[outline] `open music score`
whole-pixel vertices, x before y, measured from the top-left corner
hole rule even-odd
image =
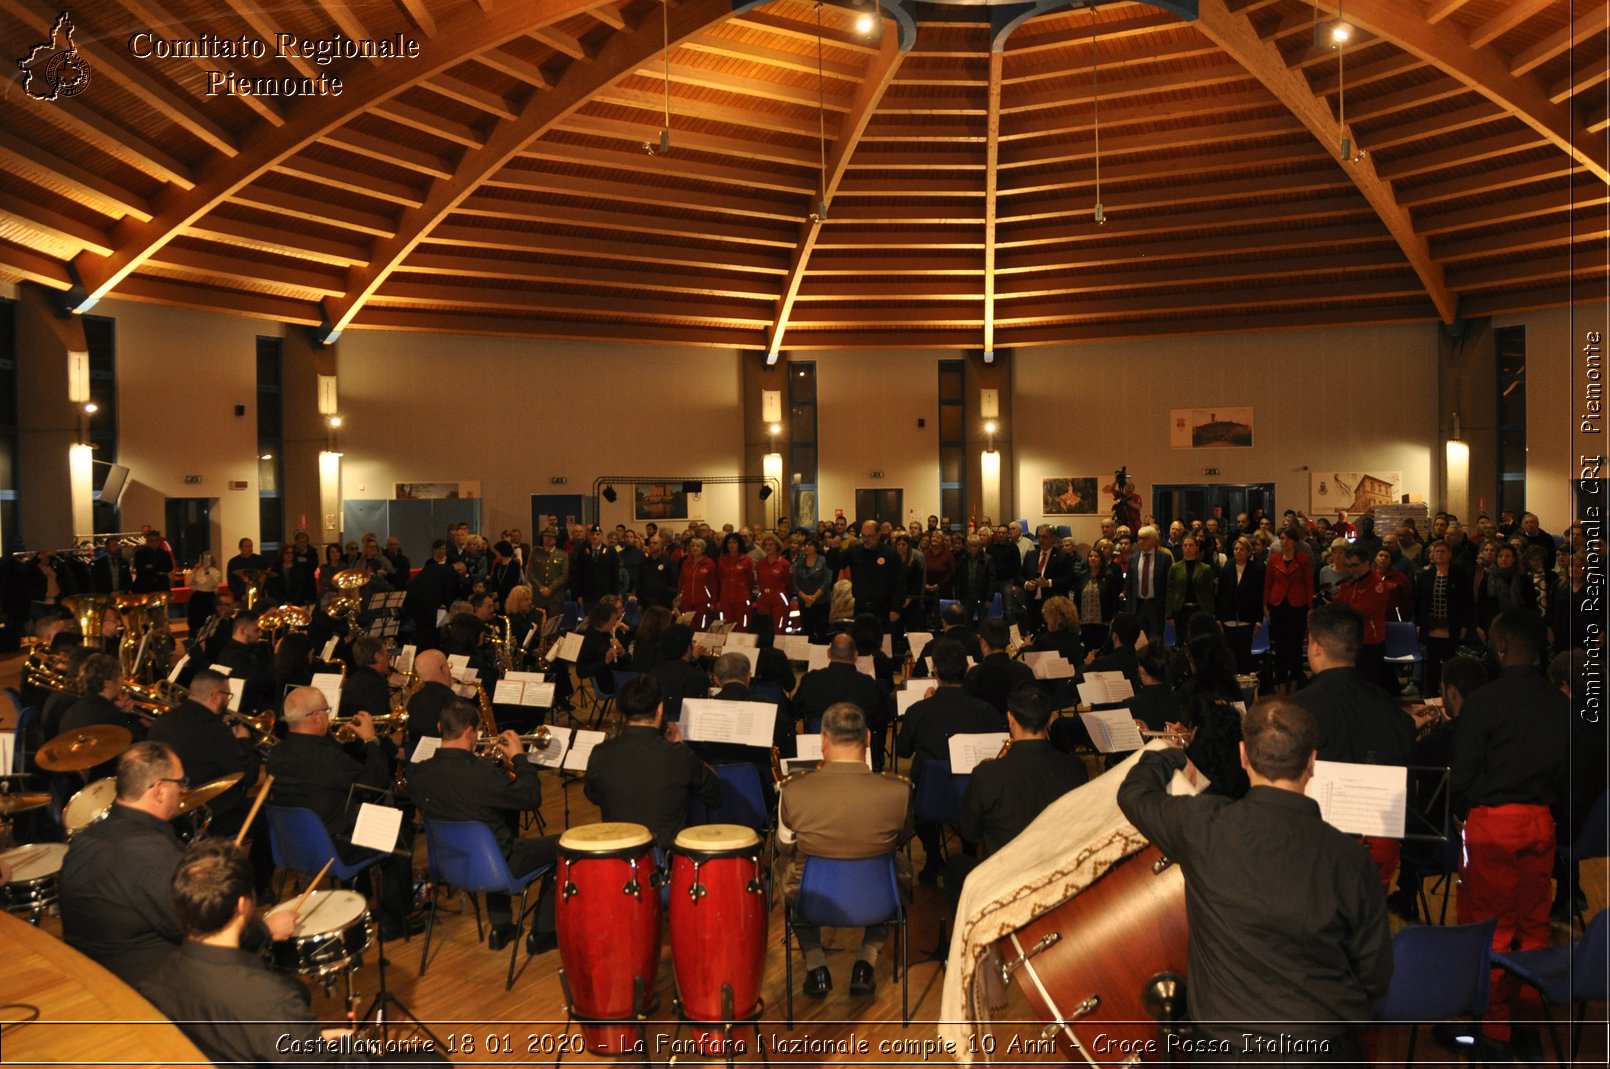
[[[395,660],[393,667],[396,671],[405,675],[412,671],[413,663],[418,648],[413,644],[405,644],[401,648]]]
[[[561,768],[565,771],[585,773],[592,750],[607,738],[606,732],[584,729],[576,729],[563,759]]]
[[[1054,651],[1045,652],[1025,652],[1022,656],[1022,660],[1033,672],[1036,679],[1051,679],[1074,678],[1077,673],[1076,667],[1062,655]]]
[[[1126,701],[1134,695],[1133,687],[1129,679],[1120,672],[1088,672],[1078,685],[1080,701],[1085,704],[1094,705],[1109,704]]]
[[[935,675],[931,656],[924,656],[921,661],[925,666],[929,678]],[[966,659],[966,666],[969,671],[976,666],[977,662],[973,657],[969,656]]]
[[[724,636],[725,640],[724,649],[729,652],[738,648],[755,648],[758,644],[756,635],[737,631],[730,631]]]
[[[1012,648],[1021,648],[1023,641],[1020,629],[1018,624],[1014,623],[1009,626],[1009,643]]]
[[[226,707],[232,712],[240,712],[246,681],[240,678],[230,677],[227,682],[229,689],[229,697]]]
[[[864,674],[876,678],[875,658],[871,655],[857,656],[856,664],[857,670]]]
[[[310,686],[319,691],[324,697],[333,717],[340,708],[343,676],[339,673],[316,673],[311,676]]]
[[[934,634],[930,632],[914,632],[907,632],[906,636],[910,649],[911,657],[915,660],[922,658],[924,652],[934,638]]]
[[[729,642],[723,649],[723,655],[730,654],[738,654],[743,656],[747,659],[751,675],[758,671],[758,662],[760,651],[756,646],[734,645]]]
[[[1079,714],[1097,750],[1103,753],[1124,753],[1140,749],[1145,745],[1140,731],[1129,709],[1124,708],[1079,712]]]
[[[563,769],[571,745],[574,729],[551,729],[549,746],[543,749],[527,748],[526,757],[532,763],[545,768]]]
[[[179,658],[170,671],[167,677],[167,682],[172,683],[176,683],[180,675],[183,671],[190,658],[190,654],[186,654]],[[12,767],[8,765],[4,767]]]
[[[495,704],[547,708],[552,706],[556,684],[545,680],[542,673],[528,672],[510,672],[497,682],[492,699]]]
[[[728,743],[767,749],[771,748],[777,708],[771,703],[684,698],[679,726],[683,737],[689,741]]]
[[[897,707],[896,715],[897,719],[904,718],[913,704],[925,699],[928,690],[935,686],[935,682],[930,680],[913,680],[902,689],[896,691]]]
[[[403,811],[395,807],[363,802],[360,806],[358,815],[350,838],[353,845],[382,852],[389,852],[395,849],[398,842],[403,815]]]
[[[568,632],[560,639],[550,659],[555,660],[563,660],[573,663],[578,660],[581,652],[583,637],[579,632]]]
[[[809,769],[814,769],[817,763],[823,760],[822,738],[820,734],[797,735],[795,742],[796,748],[796,758],[787,759],[786,764],[802,765]],[[864,754],[864,761],[868,768],[872,768],[872,757],[869,749]]]
[[[324,661],[328,661],[332,660],[336,651],[339,641],[339,636],[332,636],[327,642],[320,654],[320,659]]]
[[[798,634],[776,636],[774,644],[783,651],[791,662],[809,662],[813,648],[808,635]]]
[[[694,645],[710,653],[724,652],[729,636],[725,633],[705,631],[707,632],[695,632],[693,639]]]
[[[438,736],[421,736],[411,759],[414,764],[432,758],[440,748],[441,740]]]
[[[825,645],[811,645],[808,650],[806,661],[808,671],[815,671],[826,667],[829,662],[829,647]]]
[[[968,775],[983,761],[995,758],[1009,739],[1007,732],[994,733],[968,733],[952,735],[948,740],[949,753],[952,775]]]
[[[455,679],[460,680],[464,679],[469,667],[469,655],[453,654],[446,657],[448,663],[450,675]]]
[[[1344,833],[1399,839],[1404,835],[1407,807],[1407,769],[1400,766],[1376,765],[1316,760],[1314,773],[1305,790],[1306,795],[1319,803],[1323,820]]]

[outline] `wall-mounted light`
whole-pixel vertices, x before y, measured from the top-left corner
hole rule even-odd
[[[67,355],[68,369],[68,400],[72,403],[80,403],[88,401],[90,397],[90,360],[88,351],[69,351]]]
[[[781,433],[781,424],[773,422],[769,427],[769,434],[774,437]]]
[[[85,402],[82,407],[82,411],[87,415],[93,415],[98,412],[98,405],[93,402]]]
[[[271,461],[274,459],[274,455],[271,453],[262,453],[259,458],[262,461]]]
[[[340,428],[343,424],[343,418],[338,415],[330,415],[327,420],[328,426],[332,428]]]
[[[996,451],[995,436],[1000,428],[997,420],[991,419],[985,422],[984,427],[985,432],[988,437],[988,441],[986,447],[986,453],[994,454]]]

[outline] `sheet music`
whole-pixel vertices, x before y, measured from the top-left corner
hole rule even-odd
[[[339,636],[332,636],[327,642],[321,653],[320,659],[326,661],[332,660],[339,642]]]
[[[0,772],[9,773],[14,768],[15,760],[15,732],[8,731],[0,734]]]
[[[1304,792],[1319,804],[1323,820],[1344,833],[1397,839],[1404,835],[1407,804],[1407,769],[1399,766],[1316,761],[1314,774]]]
[[[886,657],[893,658],[894,654],[892,643],[892,634],[886,633],[882,636],[881,645],[881,650]]]
[[[232,669],[228,666],[218,663],[214,663],[209,666],[211,670],[226,676],[232,675]]]
[[[226,707],[233,712],[239,712],[244,692],[245,680],[240,678],[230,677],[227,681],[229,688],[230,696]]]
[[[562,762],[562,770],[585,773],[592,750],[606,739],[606,732],[584,729],[576,729]]]
[[[436,627],[440,628],[447,618],[447,610],[444,608],[438,608],[436,611]]]
[[[497,682],[492,698],[494,704],[503,705],[520,705],[522,700],[525,684],[521,681],[512,680],[505,678]]]
[[[896,691],[897,707],[896,719],[905,717],[913,704],[924,699],[929,688],[935,685],[931,681],[912,681],[905,687]]]
[[[1010,737],[1006,732],[994,733],[968,733],[952,735],[948,741],[952,774],[959,775],[971,774],[979,763],[996,757]]]
[[[757,646],[757,636],[744,632],[733,631],[725,635],[725,648],[728,652],[739,647],[748,647],[752,648]]]
[[[571,632],[565,634],[559,641],[551,660],[564,660],[573,663],[578,660],[582,648],[583,636],[577,632]]]
[[[1124,753],[1143,748],[1145,743],[1129,709],[1123,708],[1082,712],[1078,714],[1085,725],[1094,744],[1100,753]]]
[[[857,657],[856,666],[858,671],[871,677],[876,678],[875,659],[871,654]]]
[[[823,760],[823,754],[821,734],[805,734],[796,737],[796,757],[790,760],[804,764],[808,768],[814,770],[815,764]],[[870,749],[864,752],[864,761],[868,768],[872,768],[872,759]]]
[[[829,645],[811,645],[807,662],[807,671],[815,671],[826,667],[829,663]]]
[[[526,682],[520,704],[527,707],[548,708],[552,706],[556,684],[549,682]]]
[[[336,715],[340,707],[343,676],[339,673],[315,673],[311,679],[310,685],[321,693],[329,706],[332,716]],[[374,715],[380,715],[383,711],[367,710]]]
[[[730,644],[723,649],[723,654],[738,654],[743,656],[748,660],[751,676],[758,670],[758,660],[760,651],[757,647],[749,646],[734,646]]]
[[[725,633],[707,632],[696,632],[693,637],[694,645],[712,653],[723,650],[728,637]]]
[[[413,663],[418,648],[413,644],[405,644],[401,648],[394,665],[395,669],[405,675],[412,671]]]
[[[1082,703],[1092,705],[1109,704],[1128,700],[1134,693],[1130,680],[1120,672],[1093,672],[1086,674],[1084,678],[1078,685],[1079,696]]]
[[[1013,648],[1020,648],[1023,644],[1022,635],[1018,624],[1014,623],[1009,626],[1009,645]]]
[[[383,852],[390,852],[397,846],[403,815],[402,809],[365,802],[360,805],[358,816],[350,839],[354,845]]]
[[[807,662],[810,656],[811,646],[809,636],[800,634],[791,634],[777,637],[776,644],[783,650],[791,662]]]
[[[911,654],[914,659],[921,659],[926,648],[932,641],[934,637],[933,633],[927,632],[908,632],[906,636],[910,647]]]
[[[679,726],[683,737],[691,741],[735,744],[767,749],[771,748],[776,714],[776,706],[769,703],[684,698]]]
[[[937,675],[934,670],[931,656],[924,656],[922,659],[930,678]],[[966,668],[969,672],[978,663],[973,657],[969,656],[966,659]]]
[[[450,675],[456,680],[463,680],[469,665],[469,656],[461,654],[448,655],[446,659],[448,663]]]
[[[529,650],[539,634],[539,629],[534,626],[527,630],[526,635],[521,644],[522,649]]]
[[[185,654],[174,665],[167,677],[167,681],[171,683],[175,683],[190,658],[190,654]]]
[[[1030,667],[1036,679],[1049,679],[1072,678],[1076,676],[1076,667],[1059,653],[1052,651],[1044,652],[1025,652],[1022,656],[1023,662]]]
[[[686,626],[691,626],[695,618],[695,612],[690,611],[681,613],[676,618],[676,622]]]
[[[412,762],[417,763],[432,758],[440,748],[441,740],[438,736],[422,736],[417,744],[412,756]]]
[[[470,684],[455,684],[451,689],[460,697],[470,701],[476,701],[477,697],[476,688]]]
[[[572,730],[552,730],[550,745],[546,749],[527,748],[528,761],[541,767],[559,769],[563,767],[571,744]]]

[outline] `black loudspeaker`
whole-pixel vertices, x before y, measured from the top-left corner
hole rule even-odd
[[[682,488],[685,494],[702,494],[703,482],[699,480],[684,481]]]
[[[99,500],[104,503],[113,505],[117,504],[126,485],[129,474],[129,468],[112,462],[108,467],[108,471],[101,490]]]
[[[616,502],[618,498],[618,492],[610,485],[606,485],[602,491],[602,495],[605,500],[612,504]]]

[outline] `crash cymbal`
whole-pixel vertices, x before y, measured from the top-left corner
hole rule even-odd
[[[129,729],[114,725],[96,725],[62,734],[44,744],[37,753],[37,762],[44,770],[64,772],[87,770],[115,758],[132,744],[132,735]]]
[[[184,791],[181,795],[179,813],[183,814],[209,802],[232,788],[241,781],[244,773],[236,772]]]
[[[7,794],[0,795],[0,816],[8,816],[15,813],[42,807],[50,803],[51,797],[48,793],[29,793]]]

